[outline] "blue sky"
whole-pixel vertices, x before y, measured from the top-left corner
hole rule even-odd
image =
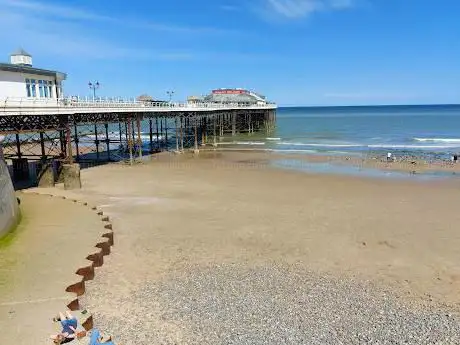
[[[335,105],[460,103],[460,0],[170,0],[166,1],[126,0],[0,0],[0,56],[7,62],[9,52],[21,46],[33,55],[35,67],[54,69],[69,73],[65,88],[67,94],[89,95],[88,81],[98,80],[101,84],[99,94],[105,96],[136,96],[145,92],[157,98],[166,98],[166,90],[175,90],[174,100],[182,100],[188,95],[199,95],[219,87],[242,87],[255,90],[282,105]]]

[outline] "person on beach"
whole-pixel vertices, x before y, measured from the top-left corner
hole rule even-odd
[[[389,152],[387,154],[387,162],[393,161],[392,160],[392,154],[393,153]]]
[[[73,340],[77,337],[77,332],[78,322],[75,316],[74,316],[68,311],[64,314],[60,312],[58,317],[53,319],[53,321],[61,323],[62,329],[60,333],[49,336],[55,344],[64,344],[69,342]]]
[[[453,157],[453,162],[454,164],[457,163],[458,159],[458,155],[456,154],[454,154]]]

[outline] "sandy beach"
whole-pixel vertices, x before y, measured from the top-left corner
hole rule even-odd
[[[112,219],[117,230],[117,243],[103,270],[88,284],[84,304],[96,314],[96,323],[123,344],[176,343],[231,343],[255,343],[278,342],[287,337],[286,343],[314,342],[324,338],[332,344],[339,340],[360,344],[359,331],[369,329],[371,339],[382,330],[390,332],[383,339],[392,340],[391,331],[384,325],[392,324],[414,344],[434,343],[440,339],[459,339],[460,275],[460,237],[455,225],[460,221],[457,205],[460,183],[456,179],[430,182],[388,180],[328,175],[319,175],[276,169],[269,166],[271,154],[209,153],[197,157],[190,155],[158,155],[134,166],[115,164],[82,170],[83,190],[69,192],[55,188],[56,192],[86,199],[100,207]],[[339,329],[330,323],[337,317],[350,320],[341,327],[346,331],[331,334],[327,332]],[[262,329],[273,329],[274,333],[266,338],[259,336]],[[317,312],[325,320],[308,326]],[[374,319],[381,311],[387,313],[383,321]],[[365,321],[347,317],[351,314],[365,316]],[[253,315],[254,328],[249,327],[247,315]],[[435,325],[440,330],[432,333],[426,331]],[[293,312],[299,325],[291,324]],[[306,303],[300,310],[297,303]]]

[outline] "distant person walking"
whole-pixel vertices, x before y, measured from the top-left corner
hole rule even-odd
[[[392,160],[392,154],[393,153],[389,152],[387,154],[387,162],[393,161]]]
[[[458,159],[458,155],[456,154],[454,154],[453,157],[453,163],[457,163]]]

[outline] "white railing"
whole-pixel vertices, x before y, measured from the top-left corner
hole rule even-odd
[[[48,108],[48,107],[69,109],[70,108],[141,108],[164,109],[202,108],[223,109],[246,108],[272,108],[277,106],[273,103],[244,104],[236,103],[191,103],[169,102],[141,101],[134,99],[110,98],[100,98],[94,99],[74,97],[69,97],[57,99],[47,98],[20,98],[8,97],[10,98],[0,99],[0,109],[7,110],[7,109],[18,108],[22,109],[27,108]]]

